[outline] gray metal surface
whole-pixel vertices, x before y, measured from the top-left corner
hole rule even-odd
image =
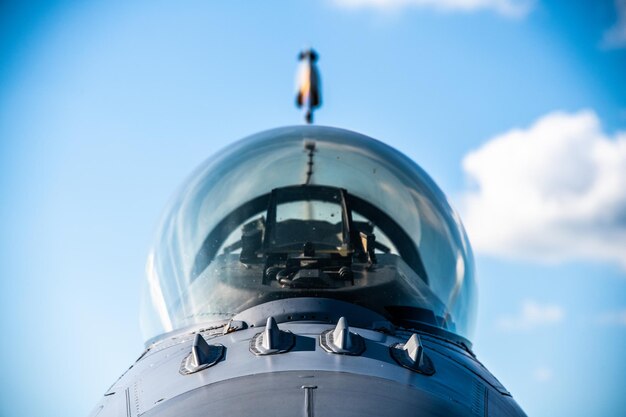
[[[277,417],[311,416],[348,417],[415,416],[463,416],[472,415],[471,407],[389,380],[345,373],[316,371],[314,372],[287,372],[258,374],[234,379],[202,387],[184,394],[145,414],[144,417],[167,417],[171,416],[204,417],[208,415],[242,417],[258,416]]]
[[[211,367],[189,375],[179,373],[181,365],[191,352],[196,335],[184,332],[151,347],[111,388],[94,411],[98,417],[156,416],[161,417],[213,415],[226,416],[304,416],[308,406],[318,416],[376,416],[398,414],[432,416],[446,415],[499,416],[524,416],[522,412],[498,381],[468,352],[454,344],[426,334],[419,334],[423,352],[432,362],[435,373],[429,376],[403,367],[394,360],[390,352],[390,346],[407,343],[412,333],[399,331],[394,334],[353,327],[349,330],[362,338],[366,349],[359,355],[339,355],[327,352],[320,345],[319,338],[322,333],[334,330],[335,324],[308,322],[291,322],[280,324],[280,330],[291,332],[295,338],[295,344],[288,352],[256,357],[249,349],[251,341],[263,329],[256,326],[226,334],[212,330],[200,333],[209,344],[225,346],[224,358]]]

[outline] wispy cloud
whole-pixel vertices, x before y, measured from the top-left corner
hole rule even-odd
[[[463,159],[463,169],[474,187],[464,195],[462,209],[469,236],[476,251],[506,257],[545,261],[555,261],[584,259],[617,262],[626,268],[626,132],[618,132],[612,135],[603,132],[599,119],[593,111],[582,111],[574,114],[556,112],[543,116],[527,129],[516,129],[494,137],[477,150],[470,153]]]
[[[554,375],[552,369],[545,367],[540,367],[533,370],[533,377],[536,381],[544,383],[549,381],[552,380]]]
[[[603,325],[616,326],[626,326],[626,309],[621,311],[616,311],[604,313],[598,316],[598,323]]]
[[[427,8],[449,12],[470,12],[480,10],[490,10],[508,17],[523,17],[527,15],[532,8],[534,0],[332,0],[336,5],[347,8],[373,8],[392,11],[409,7],[416,7]]]
[[[604,32],[604,35],[601,42],[601,46],[608,49],[621,48],[626,47],[626,0],[615,0],[615,5],[617,20],[614,25]]]
[[[497,321],[497,326],[501,329],[507,331],[528,331],[539,327],[543,327],[557,324],[563,321],[565,316],[565,312],[562,307],[552,304],[541,304],[532,300],[526,300],[522,302],[521,311],[514,315],[508,315],[500,317]]]

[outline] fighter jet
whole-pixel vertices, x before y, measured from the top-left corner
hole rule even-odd
[[[260,132],[233,144],[208,159],[185,182],[166,209],[148,258],[142,318],[147,347],[138,359],[106,392],[91,417],[251,417],[482,416],[525,416],[505,387],[477,360],[470,341],[476,310],[476,292],[472,249],[460,220],[437,185],[414,161],[384,143],[355,132],[331,127],[301,125]]]

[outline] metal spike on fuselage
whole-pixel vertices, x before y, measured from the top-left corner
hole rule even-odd
[[[192,365],[195,367],[199,367],[208,363],[212,360],[212,356],[210,352],[210,347],[206,341],[198,332],[195,336],[194,341],[192,347]]]
[[[347,321],[345,317],[341,317],[338,322],[333,332],[333,344],[338,348],[342,350],[350,350],[353,344],[352,339]]]
[[[404,345],[403,349],[407,354],[407,355],[414,364],[419,365],[422,361],[423,353],[423,349],[422,345],[421,340],[418,335],[414,333]]]
[[[320,336],[320,344],[323,349],[330,353],[349,355],[361,355],[365,349],[365,344],[363,338],[358,334],[351,332],[345,317],[341,317],[338,321],[336,326],[323,332]]]
[[[265,329],[263,333],[262,342],[262,347],[268,350],[279,349],[280,345],[280,330],[274,318],[270,316],[267,320]]]

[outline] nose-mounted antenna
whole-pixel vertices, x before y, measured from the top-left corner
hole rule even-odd
[[[297,74],[297,86],[296,104],[298,108],[304,108],[305,112],[305,121],[309,124],[313,122],[313,111],[317,108],[321,106],[321,89],[319,73],[316,63],[318,55],[316,51],[311,48],[300,52],[298,58],[300,62]]]

